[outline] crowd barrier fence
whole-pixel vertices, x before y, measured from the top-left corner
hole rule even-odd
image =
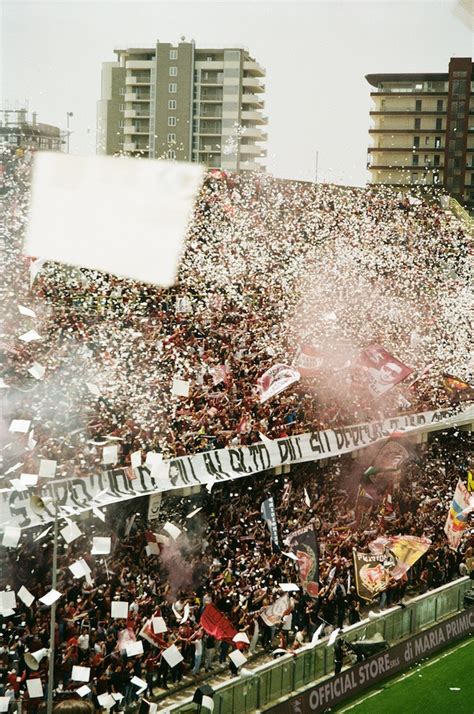
[[[334,657],[333,646],[328,647],[326,638],[313,647],[300,650],[254,668],[241,675],[215,687],[214,702],[214,714],[248,714],[268,708],[282,698],[303,691],[322,678],[333,675],[334,669]],[[425,629],[462,610],[464,593],[471,588],[471,580],[466,576],[425,594],[406,601],[406,607],[395,606],[376,617],[366,619],[354,625],[344,628],[344,638],[350,642],[364,637],[369,639],[379,632],[391,646]],[[171,714],[186,714],[196,711],[197,706],[190,698],[165,710]]]

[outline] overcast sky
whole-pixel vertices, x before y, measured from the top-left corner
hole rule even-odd
[[[128,46],[153,46],[156,40],[177,43],[182,35],[203,47],[246,47],[266,69],[266,110],[269,121],[267,170],[280,177],[314,179],[316,155],[319,151],[319,179],[362,185],[367,179],[366,169],[370,100],[365,74],[379,72],[446,72],[450,56],[472,56],[472,29],[467,12],[471,0],[383,1],[271,2],[157,2],[92,2],[88,1],[34,2],[14,1],[1,3],[2,108],[27,106],[30,111],[37,111],[40,121],[66,127],[66,112],[73,112],[71,144],[72,153],[95,153],[96,103],[100,96],[101,62],[114,60],[113,48]]]

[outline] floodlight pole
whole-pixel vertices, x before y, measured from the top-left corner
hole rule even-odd
[[[50,613],[50,634],[48,684],[47,695],[47,714],[53,714],[53,708],[54,674],[55,646],[56,605],[56,601],[52,603]],[[58,539],[58,498],[54,499],[54,520],[53,543],[52,574],[52,589],[56,591],[57,581],[57,561]]]
[[[69,118],[73,116],[73,112],[67,112],[66,117],[67,115],[67,138],[66,136],[67,144],[67,152],[69,155],[70,149],[70,132],[71,134],[69,127]]]

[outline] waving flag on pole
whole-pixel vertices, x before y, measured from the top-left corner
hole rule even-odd
[[[468,514],[474,510],[474,498],[460,479],[457,484],[456,488],[447,518],[444,529],[450,546],[453,550],[457,550],[461,542],[463,533],[467,526],[468,518]]]
[[[359,364],[364,371],[370,394],[375,399],[381,396],[391,389],[397,384],[404,380],[413,372],[412,368],[407,366],[379,345],[373,344],[361,352],[359,359]]]
[[[300,372],[302,377],[311,377],[320,372],[323,364],[323,356],[319,350],[307,344],[302,344],[298,346],[297,351],[293,360],[292,366]]]
[[[263,403],[280,393],[299,380],[301,376],[299,372],[292,367],[282,364],[276,364],[267,370],[257,381],[257,386],[260,397],[260,403]]]

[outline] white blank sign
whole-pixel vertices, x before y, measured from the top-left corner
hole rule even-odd
[[[34,158],[31,205],[25,245],[25,253],[73,265],[96,269],[135,280],[167,287],[174,284],[181,250],[197,193],[204,173],[202,167],[191,163],[98,156],[82,157],[53,152],[38,152]]]

